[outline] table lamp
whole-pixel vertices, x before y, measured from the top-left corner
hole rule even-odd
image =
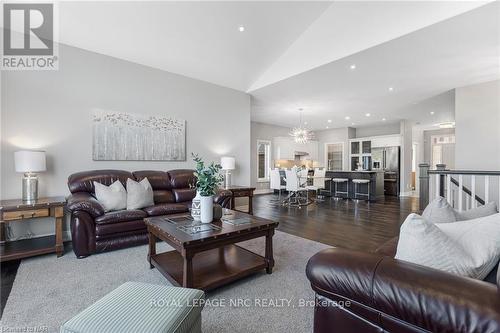
[[[14,153],[15,169],[16,172],[24,173],[22,184],[22,201],[32,202],[38,200],[38,180],[36,172],[46,171],[46,157],[44,151],[30,151],[24,150],[22,151],[18,151]]]
[[[230,187],[231,185],[231,175],[230,170],[234,170],[235,168],[235,157],[224,156],[222,157],[221,158],[221,166],[224,171],[225,169],[225,176],[224,181],[225,179],[224,185],[226,189]]]

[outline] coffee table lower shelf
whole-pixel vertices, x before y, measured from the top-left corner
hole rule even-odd
[[[192,258],[193,274],[192,280],[194,285],[188,287],[199,289],[206,291],[213,289],[248,275],[258,272],[267,268],[268,264],[265,258],[239,246],[232,244],[226,246],[198,253]],[[184,259],[178,251],[174,251],[164,252],[151,256],[151,264],[155,267],[173,284],[179,286],[183,286],[183,271]]]

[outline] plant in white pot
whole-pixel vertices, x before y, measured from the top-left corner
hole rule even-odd
[[[196,189],[200,196],[201,206],[201,223],[210,223],[213,219],[213,201],[219,185],[222,184],[223,176],[218,173],[221,170],[221,166],[213,162],[208,166],[206,166],[202,159],[196,154],[192,154],[193,159],[196,163],[196,170],[194,174],[197,178],[196,185]]]

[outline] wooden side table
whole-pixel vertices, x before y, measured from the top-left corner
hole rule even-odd
[[[34,202],[28,203],[19,199],[11,200],[0,200],[0,262],[19,259],[49,253],[56,253],[58,258],[64,254],[62,226],[66,201],[65,197],[49,197],[45,198],[41,198]],[[22,222],[28,219],[37,218],[42,218],[44,217],[53,217],[55,220],[55,235],[37,238],[6,242],[6,227],[9,222]]]
[[[249,201],[248,212],[244,212],[253,215],[253,197],[255,189],[254,187],[242,186],[241,186],[234,185],[224,189],[232,192],[231,205],[231,209],[236,210],[235,205],[235,198],[240,197],[248,197]]]

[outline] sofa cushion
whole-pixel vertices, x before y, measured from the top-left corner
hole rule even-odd
[[[152,188],[147,178],[143,178],[139,183],[131,179],[127,179],[127,210],[139,209],[153,205],[154,205],[153,192]]]
[[[121,211],[116,211],[105,213],[104,215],[100,216],[95,219],[96,224],[109,224],[122,222],[135,220],[139,220],[148,216],[144,211],[140,210],[119,210]]]
[[[183,204],[171,203],[167,203],[163,204],[160,204],[144,208],[143,209],[147,214],[149,216],[155,216],[172,214],[179,213],[187,212],[189,211],[187,206]]]
[[[154,190],[153,193],[154,200],[154,204],[169,203],[175,203],[175,197],[171,190]]]
[[[175,199],[177,203],[189,201],[192,201],[193,199],[196,195],[196,191],[193,187],[193,189],[186,188],[183,188],[179,189],[173,189],[172,191],[175,197]]]
[[[106,238],[115,237],[120,234],[124,234],[124,233],[142,230],[146,231],[146,226],[143,219],[136,220],[128,221],[118,223],[98,224],[96,226],[96,240],[101,240]]]
[[[147,170],[143,171],[137,171],[133,172],[133,176],[134,176],[136,181],[141,181],[146,177],[154,190],[170,190],[172,187],[170,177],[168,173],[163,171],[158,171]]]
[[[114,183],[108,186],[95,182],[94,183],[95,192],[95,196],[98,201],[103,207],[105,212],[116,211],[124,209],[127,207],[127,192],[124,187],[122,183],[117,179]]]
[[[73,174],[68,177],[68,187],[71,193],[82,192],[95,193],[94,185],[94,181],[104,185],[109,186],[117,180],[119,180],[125,187],[127,178],[133,178],[133,174],[127,171],[117,170],[94,170],[90,171],[86,171]]]
[[[196,178],[194,175],[194,170],[184,169],[180,169],[178,170],[174,170],[168,171],[168,173],[170,177],[172,188],[178,189],[183,188],[192,188],[194,187],[196,182]]]

